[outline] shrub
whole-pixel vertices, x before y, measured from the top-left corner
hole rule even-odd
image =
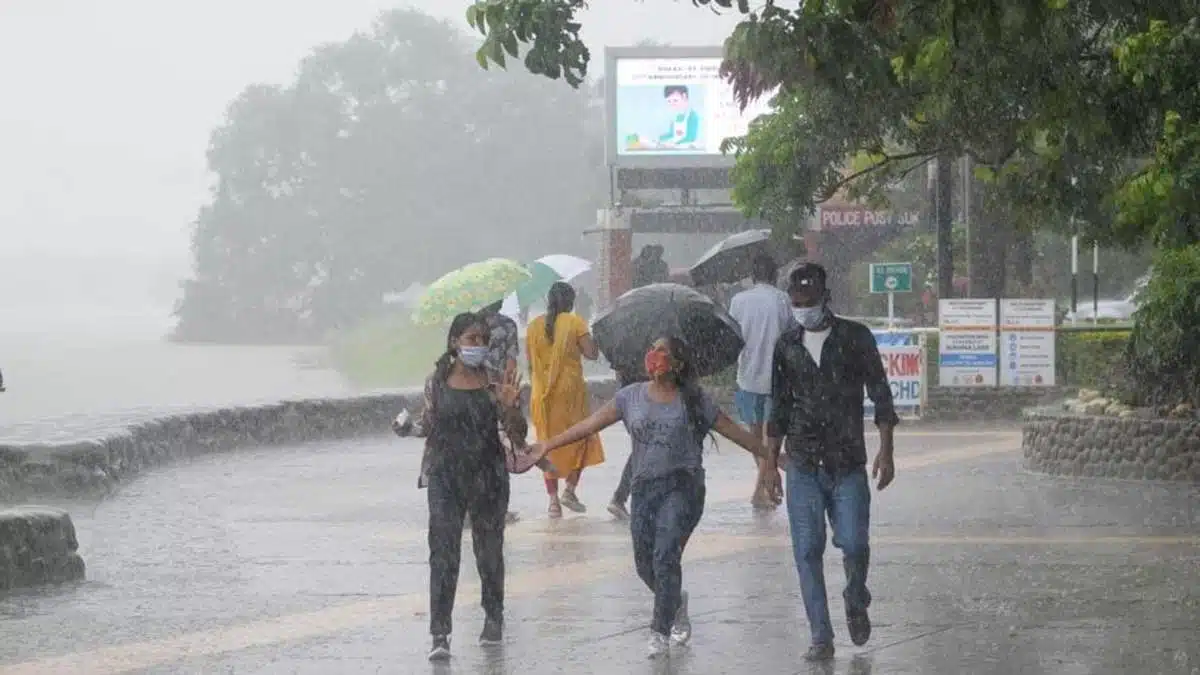
[[[1132,380],[1136,403],[1144,405],[1172,405],[1185,402],[1200,406],[1200,243],[1185,248],[1161,251],[1156,257],[1150,279],[1141,294],[1141,303],[1135,315],[1135,325],[1126,353],[1128,367]]]
[[[1077,330],[1062,330],[1057,334],[1056,345],[1057,374],[1060,385],[1096,389],[1123,400],[1129,399],[1130,387],[1124,354],[1130,335],[1128,330],[1091,331]]]

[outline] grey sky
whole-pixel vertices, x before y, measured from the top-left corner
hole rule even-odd
[[[221,119],[227,102],[250,82],[286,82],[300,59],[317,43],[341,40],[367,25],[382,8],[407,5],[434,13],[462,25],[467,0],[424,0],[408,3],[361,0],[0,0],[0,81],[5,84],[0,123],[0,258],[80,252],[181,260],[186,255],[187,225],[204,199],[209,182],[204,157],[209,132]],[[604,44],[623,45],[646,39],[682,45],[719,44],[737,20],[692,7],[688,0],[605,0],[586,18],[587,38],[598,55]]]

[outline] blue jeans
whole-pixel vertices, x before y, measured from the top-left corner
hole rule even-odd
[[[786,471],[786,498],[795,562],[799,575],[803,601],[814,644],[833,644],[834,634],[829,614],[823,563],[826,540],[826,516],[833,531],[833,545],[843,553],[846,582],[843,598],[847,612],[865,611],[872,600],[866,585],[869,561],[870,484],[864,467],[835,475],[823,469],[797,467],[796,462],[788,461]]]
[[[681,561],[685,545],[702,517],[706,492],[703,470],[675,472],[666,476],[635,481],[632,492],[631,529],[636,569],[639,576],[654,594],[654,608],[651,629],[659,634],[668,635],[681,602],[682,584]]]

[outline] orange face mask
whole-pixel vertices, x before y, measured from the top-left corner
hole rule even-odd
[[[644,362],[646,373],[652,377],[659,377],[666,374],[670,371],[670,358],[668,354],[661,351],[653,350],[646,353]]]

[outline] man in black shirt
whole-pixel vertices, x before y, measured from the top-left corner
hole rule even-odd
[[[835,316],[830,309],[825,269],[810,262],[797,267],[790,275],[788,291],[798,325],[781,335],[773,351],[772,410],[768,424],[768,444],[777,464],[786,437],[786,498],[795,560],[813,642],[805,657],[809,662],[833,659],[833,636],[823,571],[823,556],[826,543],[826,517],[833,530],[833,545],[842,550],[847,580],[844,598],[850,636],[854,645],[865,645],[872,631],[868,613],[871,597],[866,585],[869,558],[868,536],[871,494],[867,475],[863,408],[864,388],[875,407],[875,422],[881,434],[881,445],[871,470],[881,491],[894,480],[893,429],[898,422],[890,388],[874,336],[865,325]],[[768,488],[779,494],[778,472],[770,471],[776,482]]]

